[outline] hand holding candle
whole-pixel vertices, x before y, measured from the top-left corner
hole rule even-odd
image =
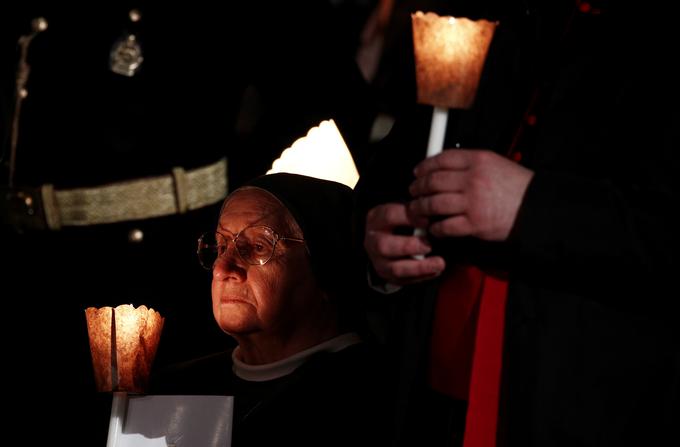
[[[413,31],[418,99],[419,103],[434,106],[426,157],[434,156],[443,150],[449,108],[468,109],[473,105],[487,52],[497,23],[484,20],[473,21],[466,18],[440,17],[433,13],[417,12],[411,16]],[[414,234],[420,236],[426,235],[425,229],[417,228]]]

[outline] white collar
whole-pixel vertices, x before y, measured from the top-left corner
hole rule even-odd
[[[244,380],[257,382],[261,382],[275,379],[286,376],[307,361],[309,357],[318,352],[337,352],[350,346],[361,342],[359,335],[354,332],[343,334],[294,354],[281,360],[267,364],[257,365],[246,364],[238,358],[239,345],[232,352],[232,360],[233,364],[232,369],[235,375]]]

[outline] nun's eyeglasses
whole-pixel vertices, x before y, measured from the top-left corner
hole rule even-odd
[[[245,262],[251,265],[264,265],[272,258],[274,251],[279,240],[285,240],[305,243],[304,239],[281,236],[270,227],[262,225],[246,227],[232,238],[228,237],[221,233],[204,233],[198,240],[197,254],[201,265],[207,270],[212,270],[216,261],[228,251],[229,241],[233,243],[240,258]]]

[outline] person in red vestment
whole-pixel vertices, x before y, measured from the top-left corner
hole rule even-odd
[[[370,262],[372,286],[385,292],[385,337],[395,350],[400,378],[395,437],[396,445],[533,446],[627,446],[677,444],[680,384],[679,307],[672,280],[678,268],[680,186],[677,180],[680,128],[678,73],[673,58],[679,39],[661,6],[653,3],[560,1],[556,2],[487,2],[476,7],[464,2],[451,15],[482,16],[500,21],[489,52],[475,105],[468,111],[450,111],[446,145],[452,149],[423,161],[431,107],[419,106],[409,115],[400,117],[357,186],[359,208],[365,213],[364,249]],[[427,228],[427,237],[413,236],[413,227]]]

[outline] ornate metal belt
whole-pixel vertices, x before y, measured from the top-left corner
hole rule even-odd
[[[144,219],[182,213],[216,203],[227,195],[227,162],[224,158],[212,164],[187,171],[180,167],[173,168],[171,173],[159,176],[142,178],[112,183],[94,187],[57,190],[51,183],[32,188],[3,188],[0,203],[0,217],[3,222],[9,223],[19,229],[42,229],[57,230],[65,226],[84,226]]]

